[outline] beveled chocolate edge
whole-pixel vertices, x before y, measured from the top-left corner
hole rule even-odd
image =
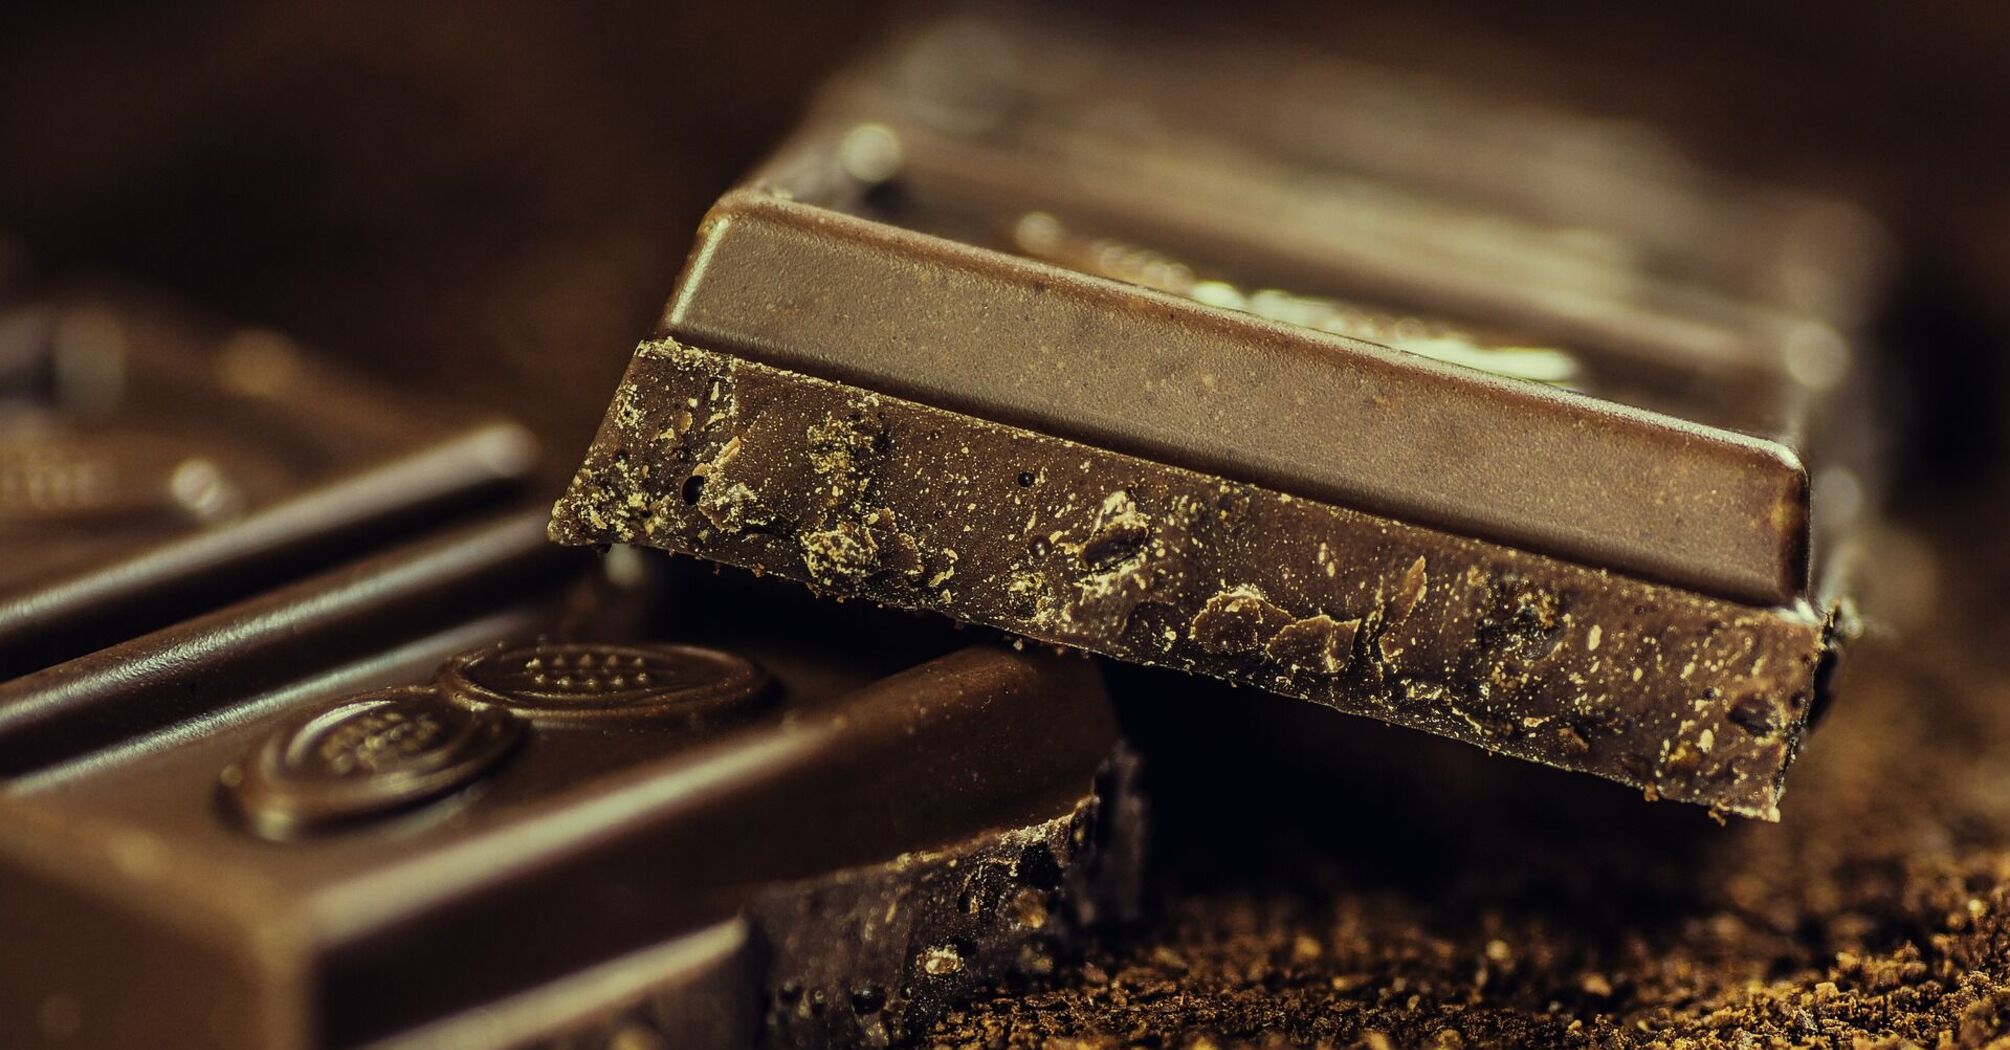
[[[382,544],[479,509],[498,507],[533,476],[541,452],[530,431],[488,412],[435,404],[303,347],[281,334],[231,322],[160,291],[111,279],[51,288],[4,310],[4,316],[44,332],[64,318],[95,315],[120,331],[119,343],[141,336],[145,349],[125,353],[125,383],[143,399],[159,404],[200,390],[237,404],[253,418],[278,419],[322,445],[342,444],[322,479],[214,527],[160,538],[93,564],[42,574],[0,599],[0,682],[150,631],[368,552]],[[280,348],[285,364],[263,382],[248,385],[218,378],[228,344],[247,336]]]
[[[707,220],[657,334],[784,368],[1351,508],[1541,552],[1758,605],[1785,605],[1804,594],[1808,579],[1806,470],[1788,446],[1230,312],[744,189],[722,197]]]
[[[647,1024],[639,1030],[664,1042],[660,1045],[733,1049],[756,1046],[755,1024],[759,1014],[757,964],[746,920],[736,917],[697,929],[496,1002],[484,1004],[368,1045],[368,1050],[504,1050],[534,1045],[592,1045],[596,1037],[610,1046],[628,1022]]]
[[[1728,372],[1748,382],[1793,382],[1792,339],[1811,336],[1840,347],[1842,336],[1824,322],[1740,299],[1731,294],[1555,249],[1541,240],[1539,226],[1516,234],[1528,243],[1517,262],[1449,257],[1430,243],[1432,217],[1400,214],[1382,219],[1373,237],[1346,230],[1318,230],[1311,196],[1292,186],[1294,171],[1257,172],[1252,180],[1196,167],[1176,156],[1127,157],[1120,153],[1074,157],[949,135],[877,109],[835,109],[784,146],[748,185],[853,215],[871,213],[863,195],[871,188],[835,166],[844,132],[862,122],[882,123],[899,138],[902,165],[892,184],[922,200],[943,198],[1006,212],[1043,211],[1102,232],[1207,261],[1261,284],[1347,289],[1347,296],[1539,335],[1639,366]],[[1248,213],[1314,212],[1298,222],[1252,220]],[[1467,222],[1487,214],[1465,212]]]
[[[480,617],[552,589],[578,572],[580,562],[546,543],[541,511],[515,511],[420,540],[63,663],[0,684],[0,782],[57,765],[180,722],[209,715],[221,707],[310,673],[440,629],[458,618]]]
[[[661,943],[371,1044],[369,1050],[411,1050],[448,1044],[463,1050],[498,1050],[530,1044],[599,1045],[625,1030],[654,1035],[674,1046],[768,1048],[906,1045],[953,1006],[1003,984],[1045,976],[1087,927],[1133,918],[1143,863],[1143,830],[1134,756],[1120,746],[1091,789],[1074,803],[1020,825],[978,831],[953,842],[757,889],[737,916],[669,936]]]
[[[502,501],[528,480],[538,458],[535,438],[514,423],[491,423],[469,427],[410,453],[349,474],[253,512],[236,521],[165,540],[142,551],[0,599],[0,682],[174,621],[250,592],[257,584],[298,577],[430,523]]]
[[[1619,780],[1659,795],[1771,820],[1835,639],[1830,617],[1806,606],[1758,608],[1186,470],[661,339],[641,346],[580,472],[553,510],[552,538],[568,544],[637,543],[770,572],[829,591],[978,622],[1047,642],[1226,679],[1444,735],[1511,755]],[[856,452],[836,456],[831,442],[852,432]]]
[[[1120,738],[1097,667],[1085,660],[973,643],[810,707],[753,722],[660,761],[612,772],[521,808],[509,828],[491,834],[522,834],[523,841],[507,859],[484,834],[382,866],[326,891],[318,904],[322,935],[335,940],[410,933],[405,925],[443,906],[482,905],[459,898],[464,889],[486,889],[515,877],[542,880],[578,873],[607,853],[627,863],[672,864],[681,877],[720,876],[720,885],[811,876],[969,835],[972,828],[1023,824],[1073,806]],[[809,784],[852,791],[849,806],[874,798],[895,798],[908,788],[925,794],[886,811],[868,827],[829,827],[803,805],[781,805],[790,792],[835,806],[835,794],[800,795]],[[669,835],[672,829],[737,828],[742,849],[675,858],[630,856],[639,835]],[[665,909],[699,910],[706,901],[666,902]],[[970,760],[976,752],[999,760],[983,767]]]

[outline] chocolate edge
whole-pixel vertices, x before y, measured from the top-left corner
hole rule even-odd
[[[1812,709],[1815,672],[1833,647],[1830,619],[1809,608],[1757,608],[1233,482],[659,339],[642,343],[581,470],[555,507],[550,536],[566,545],[636,543],[778,574],[816,588],[906,609],[940,612],[1045,642],[1203,674],[1434,732],[1506,754],[1628,783],[1654,795],[1775,821],[1784,777]],[[1316,566],[1278,565],[1282,550],[1254,550],[1253,536],[1326,535]],[[971,535],[1011,535],[1010,543],[975,544]],[[1690,702],[1681,704],[1655,683],[1672,683]],[[1011,469],[978,466],[986,451]]]

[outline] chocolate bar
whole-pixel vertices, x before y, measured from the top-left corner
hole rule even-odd
[[[1707,261],[1582,251],[1571,229],[1409,185],[1381,185],[1184,116],[1156,77],[1107,97],[1078,95],[1042,51],[954,22],[950,62],[931,38],[840,79],[808,127],[710,213],[657,332],[641,346],[551,527],[559,542],[656,546],[1115,657],[1221,677],[1748,816],[1775,819],[1784,777],[1850,619],[1839,589],[1869,484],[1857,463],[1847,311],[1827,316],[1765,300]],[[1604,235],[1620,245],[1653,238],[1621,227]]]
[[[1566,101],[1527,89],[1541,77],[1492,47],[1492,58],[1508,64],[1483,91],[1420,54],[1423,71],[1378,65],[1288,44],[1249,28],[1213,23],[1165,32],[1101,22],[1049,5],[1035,10],[1000,8],[936,20],[841,76],[822,93],[814,121],[847,136],[861,124],[893,133],[893,153],[872,129],[856,135],[838,155],[844,169],[818,189],[847,196],[876,188],[895,167],[906,194],[917,168],[999,189],[1021,179],[1115,200],[1154,181],[1174,197],[1116,204],[1119,213],[1164,208],[1180,223],[1213,223],[1218,235],[1251,242],[1267,257],[1316,241],[1307,254],[1314,266],[1339,266],[1387,253],[1357,270],[1356,283],[1409,280],[1396,260],[1409,253],[1417,265],[1492,266],[1499,295],[1528,295],[1533,269],[1569,268],[1595,296],[1644,272],[1674,277],[1698,287],[1847,324],[1860,320],[1891,255],[1885,236],[1867,212],[1847,201],[1732,178],[1698,163],[1656,128],[1607,115],[1575,112]],[[1428,277],[1419,287],[1438,311],[1478,276]],[[1263,219],[1265,206],[1293,206],[1314,223],[1292,227]]]
[[[74,292],[33,300],[0,314],[0,649],[0,680],[59,662],[325,566],[516,493],[535,462],[535,443],[521,427],[367,382],[272,332],[222,327],[175,307],[123,292]]]
[[[547,544],[537,511],[466,527],[0,686],[0,748],[8,781],[0,806],[0,1040],[9,1047],[160,1045],[271,1047],[609,1045],[774,1046],[883,1045],[929,1023],[974,989],[1037,975],[1056,963],[1083,925],[1133,906],[1138,819],[1112,717],[1092,662],[969,642],[862,607],[838,609],[706,576],[663,581]]]

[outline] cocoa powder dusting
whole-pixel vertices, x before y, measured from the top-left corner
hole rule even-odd
[[[1906,630],[1878,629],[1846,663],[1847,695],[1811,737],[1781,824],[1713,823],[1690,811],[1346,718],[1327,725],[1258,706],[1247,711],[1283,720],[1269,730],[1203,743],[1205,732],[1146,718],[1135,727],[1156,773],[1162,910],[1152,922],[1033,989],[999,995],[951,1016],[931,1033],[931,1046],[1076,1048],[1403,1047],[1790,1048],[1861,1050],[2010,1048],[2010,739],[2010,656],[1994,643],[2010,625],[2010,603],[1990,588],[2000,571],[1954,582],[1934,619]],[[1207,694],[1177,711],[1201,719],[1224,698]],[[1295,738],[1301,744],[1291,772],[1268,770]],[[1976,543],[1945,543],[1971,557]]]

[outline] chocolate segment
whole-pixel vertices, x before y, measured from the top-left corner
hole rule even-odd
[[[1133,289],[993,251],[982,250],[745,190],[716,206],[658,336],[1208,473],[1760,603],[1789,602],[1807,586],[1807,475],[1792,447],[1338,337]]]
[[[978,15],[938,21],[832,81],[804,127],[710,213],[655,334],[642,345],[552,526],[561,543],[651,545],[1116,657],[1222,677],[1749,816],[1775,818],[1783,780],[1837,648],[1854,626],[1845,597],[1857,533],[1874,496],[1852,339],[1875,264],[1876,230],[1845,206],[1768,191],[1682,165],[1521,150],[1472,113],[1425,146],[1334,151],[1313,128],[1359,136],[1392,101],[1302,55],[1252,56],[1196,83],[1190,45],[1055,19]],[[1639,211],[1676,204],[1724,242],[1696,246]],[[1331,95],[1279,90],[1270,64]],[[1495,166],[1466,169],[1468,133]]]
[[[1190,42],[1069,20],[1003,15],[945,19],[834,80],[808,124],[708,218],[657,336],[1291,492],[1759,604],[1789,604],[1809,590],[1810,470],[1852,466],[1851,341],[1880,263],[1876,227],[1846,205],[1712,176],[1673,153],[1586,150],[1613,132],[1599,122],[1467,99],[1429,122],[1341,152],[1323,134],[1379,126],[1397,101],[1364,84],[1371,76],[1271,46],[1215,54],[1204,88],[1182,73],[1201,57]],[[1678,238],[1656,216],[1687,215]],[[1123,294],[1110,281],[1171,296]]]
[[[650,601],[543,538],[542,515],[502,518],[0,686],[0,737],[13,775],[0,799],[0,986],[29,1008],[0,1012],[0,1042],[8,1046],[138,1046],[164,1031],[213,1047],[594,1045],[619,1038],[705,1046],[882,1045],[911,1037],[976,990],[1048,972],[1089,923],[1135,906],[1139,820],[1113,718],[1091,661],[967,642],[874,610],[767,601],[730,581],[680,580]]]
[[[1415,54],[1392,53],[1375,62],[1344,57],[1325,45],[1280,40],[1255,19],[1190,22],[1172,29],[1135,20],[1097,19],[1047,5],[1039,8],[967,10],[912,26],[903,39],[842,74],[821,94],[818,117],[873,121],[893,139],[841,125],[836,171],[855,188],[898,183],[880,204],[912,187],[906,177],[944,152],[959,151],[962,171],[997,187],[1023,176],[1028,186],[1101,182],[1110,196],[1138,187],[1142,173],[1178,183],[1181,196],[1132,200],[1123,210],[1186,210],[1188,223],[1209,221],[1199,203],[1227,202],[1213,220],[1260,244],[1283,232],[1297,242],[1327,241],[1322,257],[1401,259],[1492,270],[1495,290],[1512,297],[1552,270],[1587,278],[1584,291],[1601,297],[1644,273],[1751,302],[1844,323],[1860,313],[1890,254],[1877,222],[1849,202],[1737,178],[1701,163],[1661,129],[1600,109],[1565,109],[1538,67],[1549,55],[1502,76],[1467,78],[1460,58],[1506,59],[1498,46],[1477,57],[1418,35]],[[1296,198],[1296,232],[1263,205]],[[1448,288],[1427,289],[1442,304]]]
[[[0,684],[0,777],[28,777],[101,752],[229,725],[246,697],[282,690],[303,678],[371,676],[375,684],[392,685],[415,666],[421,674],[470,644],[470,636],[524,636],[559,617],[581,564],[575,552],[557,551],[544,541],[541,516],[518,513],[471,524],[64,663]]]
[[[32,301],[0,317],[0,529],[0,679],[44,667],[281,583],[500,500],[517,491],[536,460],[533,439],[516,426],[379,387],[318,358],[276,333],[221,327],[177,308],[125,293],[80,292]]]

